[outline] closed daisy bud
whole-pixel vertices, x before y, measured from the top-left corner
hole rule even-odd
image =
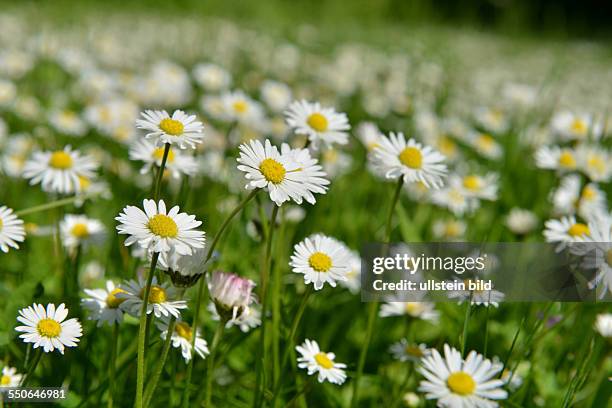
[[[193,286],[196,283],[206,270],[205,262],[206,252],[204,248],[198,248],[190,255],[182,255],[174,250],[160,254],[158,268],[165,271],[171,278],[172,282],[175,286],[185,288]]]
[[[210,296],[214,303],[218,313],[224,321],[236,319],[241,316],[244,312],[254,300],[254,295],[252,291],[255,285],[253,281],[239,276],[235,274],[217,271],[212,274],[208,284]]]

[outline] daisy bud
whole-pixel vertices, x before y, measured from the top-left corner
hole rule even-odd
[[[235,274],[215,271],[209,281],[209,289],[210,295],[215,305],[217,312],[223,320],[233,320],[241,316],[243,312],[247,309],[254,299],[252,291],[255,285],[253,281],[239,276]]]
[[[205,263],[206,252],[204,248],[195,249],[192,255],[180,255],[174,250],[160,254],[159,261],[159,267],[167,273],[170,277],[174,286],[184,288],[192,287],[202,276],[206,270],[206,261]]]

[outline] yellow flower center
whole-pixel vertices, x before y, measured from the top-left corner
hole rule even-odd
[[[192,330],[189,325],[183,322],[177,322],[175,328],[175,332],[181,337],[189,341],[191,341],[192,337]]]
[[[454,221],[450,221],[446,223],[445,228],[445,235],[448,237],[456,237],[460,235],[461,233],[460,223]]]
[[[558,160],[560,165],[561,166],[567,168],[575,168],[576,166],[576,161],[572,153],[568,151],[563,151],[560,155]]]
[[[10,384],[11,380],[11,377],[7,375],[3,375],[0,379],[0,385],[6,386],[6,385]]]
[[[166,301],[167,297],[165,289],[161,287],[156,285],[152,285],[150,289],[149,298],[149,302],[154,303],[162,303]]]
[[[587,124],[583,120],[576,118],[578,119],[574,119],[571,125],[571,130],[575,133],[581,135],[587,134],[586,133],[588,129]]]
[[[152,233],[161,237],[166,238],[175,238],[178,234],[178,227],[175,221],[170,217],[166,215],[162,214],[157,214],[150,219],[148,223],[148,227]]]
[[[473,394],[476,388],[476,383],[472,376],[462,371],[458,371],[451,374],[447,379],[447,384],[451,391],[456,394],[463,395],[469,395]]]
[[[320,352],[314,356],[315,360],[319,366],[326,369],[330,369],[334,367],[334,366],[333,362],[329,359],[326,353]]]
[[[418,302],[407,302],[404,307],[405,309],[406,314],[413,316],[413,317],[419,315],[423,309],[423,306]]]
[[[71,168],[73,164],[73,160],[71,156],[67,153],[63,151],[55,151],[51,156],[49,161],[49,165],[54,168],[62,170]]]
[[[246,112],[248,108],[248,104],[245,101],[241,100],[237,100],[239,101],[235,101],[232,106],[234,110],[236,112],[241,114]]]
[[[597,192],[593,188],[589,186],[585,186],[582,192],[581,197],[586,200],[590,201],[596,198],[597,194]]]
[[[585,235],[590,235],[590,231],[587,225],[586,225],[582,223],[575,223],[575,224],[571,226],[568,230],[568,234],[573,237],[579,237]]]
[[[472,175],[464,177],[463,181],[463,185],[466,189],[470,190],[475,191],[479,190],[481,186],[481,181],[480,177]]]
[[[422,158],[423,160],[422,154],[420,150],[414,147],[405,147],[399,155],[399,159],[401,163],[408,167],[415,169],[420,169],[422,165]]]
[[[89,230],[86,224],[82,223],[77,223],[72,227],[71,232],[72,235],[79,239],[86,238],[89,236]]]
[[[405,347],[405,353],[411,356],[418,357],[423,357],[424,354],[422,350],[417,346],[409,345]]]
[[[79,184],[81,188],[81,189],[86,190],[91,184],[91,180],[88,178],[84,176],[78,176]]]
[[[443,136],[438,142],[438,149],[444,154],[448,156],[452,156],[456,153],[457,147],[453,140],[452,141],[449,137]]]
[[[476,145],[479,147],[484,150],[489,150],[493,148],[495,144],[495,139],[491,136],[487,134],[482,134],[477,138]]]
[[[587,165],[589,168],[594,170],[599,173],[603,173],[605,170],[605,163],[603,159],[599,156],[590,156],[588,160],[587,161]]]
[[[1,231],[3,226],[3,222],[1,218],[0,219],[0,231]]]
[[[282,164],[275,160],[270,158],[266,158],[260,163],[259,168],[261,172],[267,181],[277,184],[281,183],[285,179],[286,170]]]
[[[127,293],[125,290],[118,288],[113,289],[108,295],[106,299],[106,303],[108,307],[108,308],[115,309],[119,307],[126,299],[125,298],[117,297],[116,295],[120,293]]]
[[[327,130],[328,126],[328,122],[327,118],[323,115],[319,113],[312,113],[307,119],[307,124],[313,129],[318,132],[323,132]]]
[[[309,264],[315,271],[320,272],[327,272],[331,269],[332,265],[332,261],[330,257],[326,254],[321,252],[315,252],[310,256],[308,260]]]
[[[184,126],[182,122],[169,118],[165,118],[158,124],[159,128],[167,134],[173,136],[180,136],[184,130]]]
[[[164,147],[159,147],[154,150],[152,155],[155,160],[162,161],[165,149]],[[172,163],[174,160],[175,156],[174,152],[171,148],[168,153],[167,159],[167,163]]]
[[[61,332],[61,325],[56,321],[52,319],[47,318],[39,321],[37,325],[37,329],[39,334],[44,337],[55,338],[59,336]]]

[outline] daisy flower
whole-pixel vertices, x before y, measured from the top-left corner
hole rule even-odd
[[[226,320],[235,320],[243,314],[255,300],[253,292],[255,284],[252,280],[241,277],[235,274],[215,271],[210,278],[208,284],[210,296],[215,305],[217,313]]]
[[[403,302],[394,301],[390,302],[387,302],[382,305],[379,313],[380,317],[407,316],[417,319],[421,319],[426,321],[435,322],[439,321],[439,312],[435,310],[434,303],[428,302]]]
[[[576,174],[571,174],[562,179],[558,188],[551,193],[551,198],[554,208],[556,214],[565,215],[570,215],[576,213],[585,219],[590,219],[607,211],[607,200],[605,195],[595,183],[590,183],[581,188],[582,185],[580,176]]]
[[[535,156],[536,166],[540,168],[556,170],[560,172],[567,172],[576,170],[577,166],[577,158],[576,153],[573,149],[567,148],[561,148],[557,146],[542,146],[536,151]]]
[[[499,159],[503,154],[503,150],[500,144],[490,135],[486,133],[473,132],[467,135],[467,139],[466,141],[477,153],[486,158],[492,160]]]
[[[468,408],[493,408],[499,406],[496,400],[501,400],[507,398],[507,392],[502,389],[505,381],[495,378],[502,369],[502,364],[495,364],[474,351],[470,352],[464,361],[459,351],[444,344],[444,359],[437,350],[432,349],[432,355],[422,359],[419,371],[426,379],[420,382],[419,391],[424,392],[427,399],[435,399],[439,407],[455,408],[459,407]]]
[[[244,333],[246,333],[252,329],[261,325],[261,311],[255,306],[252,305],[245,309],[244,309],[242,313],[234,319],[229,319],[225,325],[226,328],[230,328],[236,326]],[[210,313],[213,320],[217,321],[222,320],[216,309],[215,303],[211,302],[207,308]]]
[[[262,83],[260,90],[262,99],[273,112],[280,112],[288,106],[292,99],[292,94],[290,88],[286,84],[275,81],[267,80]]]
[[[588,225],[583,223],[577,222],[575,216],[561,217],[560,220],[553,219],[545,222],[545,229],[543,234],[547,242],[556,243],[560,243],[557,249],[562,250],[569,243],[582,241],[590,235],[590,230]]]
[[[13,210],[5,206],[0,206],[0,248],[3,252],[7,253],[10,247],[17,249],[19,249],[18,243],[24,241],[25,237],[25,233],[24,222],[15,215],[13,214]]]
[[[22,374],[17,374],[17,369],[13,367],[4,366],[2,370],[2,374],[0,377],[0,389],[4,387],[19,387],[22,380],[23,376]]]
[[[334,239],[321,234],[315,234],[299,243],[294,246],[294,251],[290,262],[293,272],[303,274],[306,285],[313,282],[315,290],[321,290],[326,282],[334,288],[337,281],[344,281],[348,280],[347,275],[350,269],[349,259],[350,255],[345,246]]]
[[[563,141],[580,140],[584,140],[590,134],[596,138],[600,136],[603,129],[601,123],[594,123],[591,116],[583,114],[576,114],[565,111],[555,113],[551,121],[551,128],[554,134],[558,135]]]
[[[529,210],[515,207],[511,209],[508,215],[506,216],[505,223],[509,230],[516,234],[523,235],[528,233],[534,230],[537,226],[539,222],[538,217],[534,213]]]
[[[317,342],[313,340],[305,339],[304,343],[294,348],[302,355],[297,359],[298,367],[307,369],[309,375],[318,374],[318,381],[321,383],[325,381],[339,385],[343,384],[346,379],[346,374],[344,370],[346,368],[346,364],[334,362],[335,354],[321,351]]]
[[[378,127],[374,123],[370,122],[361,122],[358,126],[356,131],[357,135],[367,151],[371,151],[380,145],[380,139],[384,136]]]
[[[180,287],[189,287],[196,283],[199,278],[203,275],[206,270],[206,252],[205,248],[198,248],[190,255],[181,255],[173,249],[166,253],[160,253],[158,268],[169,274],[174,285]]]
[[[146,164],[140,169],[140,174],[145,174],[150,173],[153,167],[160,168],[162,163],[165,147],[157,147],[155,143],[147,140],[138,140],[131,145],[129,152],[129,156],[131,160],[143,161]],[[178,150],[170,148],[165,165],[165,170],[169,172],[175,179],[179,179],[182,174],[191,176],[198,172],[198,165],[194,157],[188,154],[185,154]]]
[[[181,348],[181,353],[186,363],[189,363],[192,357],[193,351],[192,353],[193,348],[199,356],[204,359],[209,353],[208,346],[206,340],[202,338],[200,331],[196,329],[196,334],[194,347],[192,347],[192,343],[193,329],[186,323],[182,321],[177,321],[175,324],[174,329],[171,335],[171,341],[173,348]],[[169,322],[167,318],[162,318],[161,320],[156,322],[156,325],[161,332],[161,336],[162,340],[166,340],[168,334]]]
[[[422,358],[429,356],[431,352],[424,343],[418,344],[414,344],[409,342],[406,338],[402,338],[399,342],[394,343],[389,350],[395,359],[402,362],[411,361],[416,363],[420,362]]]
[[[257,140],[253,140],[240,146],[240,157],[236,160],[240,163],[236,168],[246,173],[245,177],[248,181],[246,189],[266,188],[272,200],[279,206],[290,199],[300,205],[304,199],[311,203],[315,202],[312,192],[321,193],[327,191],[325,186],[330,182],[324,178],[325,174],[310,156],[306,149],[291,150],[283,146],[284,155],[275,148],[267,138],[264,144]]]
[[[75,215],[67,214],[60,223],[60,230],[62,237],[62,244],[69,249],[74,249],[80,245],[85,246],[94,245],[101,242],[103,240],[105,233],[105,226],[98,220],[89,218],[83,215]]]
[[[371,152],[370,156],[376,166],[384,172],[387,179],[396,179],[402,176],[405,183],[414,182],[421,182],[428,188],[432,187],[437,189],[443,186],[443,179],[446,175],[447,171],[446,165],[442,163],[445,159],[443,155],[428,146],[424,146],[412,139],[406,140],[402,132],[398,133],[390,133],[389,137],[382,137],[380,141],[380,145]]]
[[[227,88],[231,82],[231,75],[226,70],[219,66],[207,63],[200,63],[195,66],[193,70],[193,76],[196,82],[206,91],[217,92]]]
[[[49,117],[49,122],[54,129],[60,133],[72,136],[79,137],[84,136],[87,131],[87,125],[74,111],[66,110],[61,111],[56,111],[51,113]]]
[[[361,287],[361,259],[358,253],[346,247],[346,251],[348,252],[348,271],[345,276],[347,280],[339,280],[338,283],[342,286],[348,289],[351,293],[355,294],[358,293]]]
[[[328,147],[332,147],[334,143],[343,145],[348,143],[348,131],[350,127],[346,114],[336,112],[333,108],[321,106],[318,102],[311,103],[301,99],[290,104],[285,114],[288,125],[293,129],[296,134],[307,136],[314,149],[318,149],[320,141]]]
[[[478,107],[475,111],[474,115],[475,119],[479,125],[488,130],[497,133],[502,133],[506,131],[509,127],[510,123],[505,114],[500,109],[494,108],[482,107]]]
[[[445,220],[435,220],[432,226],[432,231],[435,238],[439,239],[450,240],[448,241],[458,240],[463,237],[467,229],[467,226],[465,222],[459,219],[449,219]]]
[[[155,252],[166,252],[173,250],[182,255],[191,255],[194,249],[205,247],[205,232],[194,230],[203,223],[195,219],[195,216],[180,212],[179,206],[175,206],[167,212],[165,203],[162,199],[156,204],[154,200],[144,199],[143,204],[144,211],[134,206],[127,206],[119,216],[114,218],[121,223],[117,227],[119,234],[125,234],[129,235],[125,242],[126,247],[136,242],[143,248]]]
[[[608,338],[612,338],[612,313],[606,313],[604,314],[598,314],[596,320],[595,325],[595,329],[604,337]]]
[[[152,313],[158,318],[171,315],[177,318],[180,318],[180,309],[187,309],[187,302],[183,300],[173,300],[176,295],[176,291],[166,283],[158,284],[156,277],[153,277],[150,289],[147,307],[147,315]],[[143,302],[142,296],[144,295],[146,283],[144,279],[139,278],[138,281],[130,280],[120,286],[121,291],[115,294],[118,300],[123,300],[120,305],[122,309],[131,315],[136,317],[140,315]]]
[[[64,194],[69,194],[82,191],[81,178],[91,179],[95,176],[95,172],[97,165],[91,157],[87,156],[83,156],[77,151],[72,150],[71,146],[66,146],[63,150],[59,150],[51,152],[34,152],[31,158],[25,163],[23,171],[23,177],[30,180],[31,185],[41,183],[43,191],[48,192]]]
[[[489,173],[484,176],[481,176],[473,174],[466,175],[461,180],[461,186],[466,197],[474,197],[480,199],[493,201],[497,199],[498,181],[498,176],[494,173]]]
[[[33,348],[43,347],[44,352],[51,352],[57,349],[64,355],[64,347],[76,347],[82,334],[82,326],[76,318],[65,320],[68,314],[68,310],[63,303],[56,308],[54,304],[48,304],[46,308],[41,304],[34,303],[33,305],[20,310],[17,320],[25,325],[16,327],[15,330],[24,333],[19,336],[25,343],[33,343]]]
[[[196,115],[188,115],[180,110],[175,110],[171,117],[165,110],[161,111],[147,110],[141,113],[143,119],[136,120],[136,127],[147,131],[145,138],[150,138],[155,140],[156,145],[160,147],[166,144],[175,144],[181,149],[185,149],[188,147],[195,148],[197,144],[202,142],[203,136],[203,126],[201,122],[196,121]]]
[[[577,147],[576,152],[578,167],[592,181],[605,183],[610,181],[612,174],[612,167],[610,163],[611,156],[609,151],[600,147],[594,146],[582,146]]]
[[[449,179],[449,184],[443,188],[433,191],[431,195],[431,200],[434,204],[447,209],[457,216],[461,216],[465,214],[474,212],[480,206],[480,200],[474,197],[470,197],[466,196],[464,188],[461,187],[461,182],[460,177],[452,176]]]
[[[120,306],[126,299],[117,295],[121,293],[125,293],[125,290],[115,286],[113,281],[107,279],[105,289],[84,289],[85,294],[89,296],[81,300],[82,306],[90,312],[89,320],[93,320],[97,321],[97,326],[99,327],[106,323],[111,326],[116,323],[122,323],[124,311]]]
[[[604,298],[609,291],[612,295],[612,217],[608,216],[599,216],[588,224],[589,235],[584,237],[584,241],[579,243],[575,243],[570,246],[571,252],[583,257],[582,259],[581,266],[589,270],[595,270],[595,276],[589,283],[589,287],[600,291],[600,297]]]
[[[223,106],[223,118],[227,121],[253,125],[261,122],[264,116],[263,110],[260,104],[241,91],[235,91],[233,92],[226,92],[221,97],[221,102]]]

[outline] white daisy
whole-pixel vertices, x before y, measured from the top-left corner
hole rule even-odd
[[[68,110],[62,110],[53,112],[49,115],[49,122],[54,129],[61,133],[72,136],[80,137],[84,136],[87,131],[87,124],[78,116],[76,112]]]
[[[592,181],[605,183],[610,181],[612,174],[612,166],[610,163],[612,156],[608,150],[597,146],[589,146],[581,145],[576,150],[576,152],[578,167]]]
[[[398,360],[402,362],[410,361],[419,363],[422,358],[429,356],[431,352],[424,343],[418,344],[414,344],[409,342],[406,338],[402,338],[399,342],[394,343],[389,350],[393,357]]]
[[[439,312],[435,310],[435,304],[430,302],[406,302],[390,301],[392,302],[387,302],[382,305],[379,312],[380,317],[407,316],[417,319],[421,319],[426,321],[435,322],[439,321]]]
[[[203,222],[195,220],[195,216],[180,212],[179,206],[175,206],[167,212],[165,203],[161,199],[157,204],[152,200],[144,199],[143,204],[144,211],[134,206],[127,206],[119,216],[114,218],[121,223],[117,227],[118,233],[129,235],[125,242],[126,247],[136,242],[143,248],[155,252],[167,252],[173,249],[180,255],[191,255],[194,249],[203,248],[205,244],[205,233],[194,229],[200,226]]]
[[[612,217],[608,216],[599,216],[592,220],[588,225],[589,235],[584,237],[584,242],[579,243],[575,243],[570,246],[570,251],[575,254],[582,256],[581,266],[586,269],[591,270],[595,270],[595,276],[589,283],[590,288],[599,291],[600,297],[604,298],[609,291],[612,295]]]
[[[348,271],[345,276],[347,280],[343,280],[337,281],[340,285],[348,289],[351,293],[355,294],[358,293],[361,287],[361,259],[359,255],[356,251],[351,250],[347,247],[346,249],[348,253]]]
[[[380,140],[380,145],[373,150],[370,154],[371,159],[375,165],[385,173],[385,177],[389,179],[396,179],[402,176],[405,182],[421,182],[427,187],[439,188],[443,186],[443,179],[446,175],[447,171],[446,165],[442,163],[445,159],[443,155],[428,146],[424,146],[412,139],[406,140],[402,132],[398,133],[390,133],[389,137],[382,137]]]
[[[181,255],[172,249],[168,252],[160,253],[158,268],[169,274],[174,285],[180,287],[189,287],[196,283],[199,278],[206,272],[206,252],[205,248],[198,248],[190,255]]]
[[[419,391],[424,392],[427,399],[436,399],[438,407],[459,408],[493,408],[499,406],[496,400],[501,400],[507,398],[507,392],[502,388],[505,382],[494,377],[502,370],[502,364],[495,364],[474,351],[470,352],[465,360],[461,357],[460,352],[444,344],[444,359],[437,350],[433,349],[431,356],[423,358],[418,370],[426,378],[419,384]]]
[[[315,160],[311,158],[306,149],[291,150],[287,147],[283,147],[284,154],[280,154],[278,150],[267,138],[264,145],[256,140],[252,140],[248,143],[240,146],[240,157],[236,160],[240,163],[237,168],[246,173],[245,177],[248,181],[246,189],[266,188],[270,194],[270,199],[280,206],[285,202],[291,200],[299,204],[305,199],[313,204],[315,200],[312,193],[322,193],[326,191],[325,185],[329,183],[324,177],[325,173],[321,171]]]
[[[536,165],[540,168],[556,170],[560,172],[564,172],[575,171],[577,167],[577,158],[576,153],[573,149],[567,148],[561,148],[557,146],[542,146],[536,151],[535,156]]]
[[[486,133],[472,132],[467,135],[466,142],[474,148],[478,154],[488,159],[493,160],[501,158],[503,154],[503,150],[500,144],[490,135]]]
[[[226,92],[221,97],[221,102],[223,105],[223,119],[229,122],[239,123],[247,125],[255,125],[260,124],[264,117],[264,112],[260,104],[241,91],[235,91],[233,92]]]
[[[150,173],[153,167],[160,168],[162,163],[165,147],[157,147],[156,144],[150,141],[141,139],[136,141],[130,146],[129,155],[131,160],[143,161],[145,163],[139,172],[142,174]],[[169,172],[174,178],[178,179],[183,174],[191,176],[198,172],[198,164],[194,157],[181,151],[170,148],[165,165],[165,170]]]
[[[4,366],[2,369],[2,374],[0,377],[0,389],[6,387],[19,387],[20,384],[23,378],[23,374],[17,374],[17,369],[13,367]]]
[[[312,375],[318,372],[318,381],[321,383],[325,381],[335,384],[342,385],[346,379],[346,374],[344,370],[346,368],[346,364],[334,362],[335,354],[321,351],[317,342],[313,340],[306,339],[302,345],[296,346],[296,350],[302,355],[297,359],[298,367],[307,369],[308,375]]]
[[[180,317],[180,309],[187,309],[187,302],[183,300],[173,300],[176,295],[175,290],[166,283],[158,284],[156,277],[153,277],[150,289],[147,307],[147,315],[152,313],[157,317],[173,315],[176,319]],[[146,284],[146,280],[138,278],[138,282],[134,280],[130,280],[119,286],[121,291],[114,295],[119,299],[123,299],[120,305],[122,309],[131,315],[136,317],[140,316]]]
[[[595,325],[595,329],[604,337],[608,338],[612,338],[612,313],[605,313],[603,314],[598,314],[596,320]]]
[[[579,222],[578,223],[573,215],[568,217],[562,217],[560,220],[552,219],[545,222],[545,229],[543,234],[547,242],[559,243],[558,249],[561,250],[565,247],[567,243],[578,242],[582,241],[590,235],[589,225]]]
[[[126,293],[123,289],[116,287],[113,281],[107,279],[105,289],[84,289],[84,291],[89,297],[81,299],[81,302],[84,308],[90,312],[89,320],[96,320],[98,328],[107,322],[111,326],[116,323],[118,324],[123,321],[123,316],[124,312],[120,306],[126,299],[122,297],[116,296],[120,293]]]
[[[179,148],[184,149],[188,147],[195,148],[197,144],[202,142],[203,136],[203,126],[201,122],[196,121],[196,115],[188,115],[180,110],[175,110],[171,117],[165,110],[161,111],[147,110],[141,114],[144,119],[140,119],[136,121],[136,127],[147,131],[145,138],[150,138],[154,139],[157,146],[163,146],[166,144],[176,144]]]
[[[62,237],[62,243],[67,249],[74,249],[80,245],[84,246],[95,245],[103,241],[105,233],[105,226],[98,220],[89,218],[83,215],[77,215],[67,214],[60,223],[60,230]]]
[[[64,148],[65,149],[52,152],[34,152],[32,156],[26,163],[23,170],[23,177],[30,180],[31,185],[41,183],[43,191],[64,194],[69,194],[82,191],[80,178],[93,179],[97,165],[91,157],[87,156],[83,156],[77,151],[73,151],[69,145]]]
[[[479,125],[487,130],[497,133],[502,133],[506,131],[509,127],[510,123],[504,112],[496,108],[480,107],[475,110],[474,117]]]
[[[592,117],[590,115],[580,114],[576,114],[565,111],[555,113],[551,121],[551,128],[554,134],[558,136],[564,141],[579,140],[584,140],[590,135],[594,138],[598,138],[601,134],[603,128],[601,123],[594,122]]]
[[[292,94],[290,88],[286,84],[275,81],[267,80],[262,83],[260,90],[262,99],[273,112],[280,112],[288,106],[292,99]]]
[[[10,247],[17,249],[19,249],[18,243],[23,242],[25,238],[25,233],[24,222],[15,215],[13,214],[13,210],[5,206],[0,206],[0,248],[3,252],[7,253]]]
[[[209,354],[209,350],[206,340],[202,338],[200,330],[196,330],[196,334],[194,347],[192,347],[192,343],[193,329],[186,323],[182,321],[176,321],[173,332],[171,335],[171,343],[174,348],[180,348],[183,357],[186,363],[189,363],[192,357],[192,350],[195,348],[196,353],[203,359]],[[161,332],[161,339],[165,341],[168,333],[169,323],[167,318],[162,318],[161,320],[156,322],[156,325]]]
[[[361,122],[358,126],[356,132],[360,140],[364,146],[368,150],[366,151],[371,151],[380,145],[380,139],[384,136],[378,127],[374,123],[370,122]]]
[[[326,107],[321,106],[318,102],[312,103],[302,100],[292,102],[285,113],[287,122],[297,135],[307,135],[311,144],[314,149],[318,149],[320,141],[328,147],[332,147],[334,143],[343,145],[348,143],[348,131],[350,127],[346,114],[336,112],[334,108]]]
[[[217,65],[206,63],[199,63],[193,69],[193,76],[196,82],[206,91],[217,92],[227,88],[231,82],[231,76],[228,71]]]
[[[56,308],[54,304],[48,304],[46,308],[41,304],[34,303],[33,305],[20,310],[17,320],[25,325],[14,328],[16,331],[24,333],[19,336],[25,343],[33,343],[33,348],[43,347],[44,352],[51,352],[57,349],[64,355],[64,347],[76,347],[82,334],[82,326],[76,318],[65,320],[68,314],[68,310],[63,303]]]
[[[348,280],[347,275],[350,269],[350,255],[345,246],[334,239],[321,234],[315,234],[299,243],[294,246],[294,251],[290,262],[293,272],[303,274],[306,285],[307,284],[313,283],[316,291],[322,289],[325,283],[329,283],[331,287],[335,287],[337,281],[344,281]]]
[[[497,199],[498,181],[498,175],[494,173],[489,173],[484,176],[482,176],[471,174],[464,176],[461,181],[461,186],[466,197],[475,197],[479,199],[493,201]]]
[[[434,190],[431,195],[431,201],[437,205],[447,209],[457,216],[461,216],[465,214],[474,212],[480,206],[480,200],[474,197],[469,197],[465,195],[465,190],[461,185],[461,178],[456,175],[450,176],[448,185],[438,190]]]
[[[511,209],[505,220],[506,225],[513,233],[522,235],[530,232],[534,230],[537,226],[539,222],[538,217],[534,213],[529,210],[515,207]]]
[[[558,188],[551,193],[551,197],[554,207],[555,213],[561,215],[566,215],[577,214],[586,219],[590,219],[607,211],[607,200],[605,195],[595,183],[590,183],[581,188],[582,183],[579,175],[575,174],[571,174],[562,179]]]
[[[433,236],[438,239],[442,239],[450,241],[455,241],[461,239],[464,235],[467,229],[467,226],[465,222],[459,219],[447,219],[445,220],[441,219],[433,222],[432,228]]]

